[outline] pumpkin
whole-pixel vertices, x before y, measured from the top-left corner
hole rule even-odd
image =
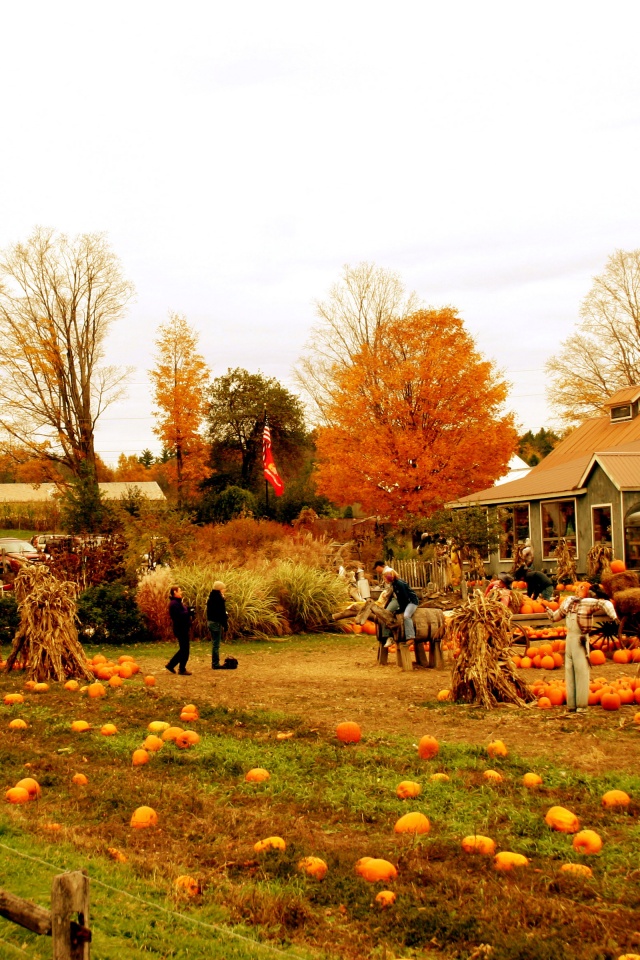
[[[417,797],[421,792],[421,786],[419,783],[412,781],[403,781],[396,787],[396,794],[399,799],[408,799]]]
[[[156,685],[156,679],[153,675],[148,675],[144,677],[144,682],[145,686],[152,687]]]
[[[49,684],[44,682],[37,682],[33,687],[33,692],[38,693],[44,693],[49,691]]]
[[[30,800],[37,800],[41,795],[41,787],[35,779],[31,778],[23,778],[15,786],[18,788],[26,789],[29,794]]]
[[[104,736],[112,736],[118,733],[117,727],[111,723],[107,723],[101,728],[100,733]]]
[[[65,689],[71,692],[77,692],[79,689],[79,684],[77,680],[72,679],[67,681],[64,685],[64,689]]]
[[[591,868],[586,865],[577,863],[567,863],[560,866],[560,871],[564,873],[569,873],[576,876],[584,878],[593,878],[593,873]]]
[[[497,771],[493,770],[486,770],[483,774],[483,778],[491,782],[499,783],[503,781],[503,775]]]
[[[178,893],[184,894],[189,897],[196,897],[200,892],[200,884],[196,879],[188,875],[180,875],[174,882],[174,887]]]
[[[635,724],[640,724],[640,712],[637,712],[634,716],[633,720]]]
[[[91,728],[90,724],[86,721],[82,720],[76,720],[71,723],[71,730],[74,732],[88,732]]]
[[[114,675],[109,678],[108,683],[110,687],[115,688],[119,687],[123,685],[123,679],[118,675]]]
[[[377,631],[376,624],[372,621],[367,620],[362,626],[362,633],[373,636],[377,636]]]
[[[254,768],[249,770],[245,776],[245,782],[262,782],[270,779],[270,774],[265,768]]]
[[[431,759],[437,755],[439,751],[439,744],[436,738],[429,735],[425,735],[418,741],[418,754],[421,759],[426,760]]]
[[[565,808],[560,806],[553,806],[547,812],[545,816],[545,821],[552,829],[566,833],[577,833],[580,828],[580,823],[576,815]]]
[[[199,718],[199,712],[197,707],[193,704],[188,704],[183,707],[181,712],[192,714],[194,715],[196,719]]]
[[[364,856],[366,857],[361,858],[356,862],[355,867],[355,872],[361,876],[363,871],[367,863],[369,863],[373,858],[369,856]]]
[[[522,782],[524,786],[528,788],[534,788],[542,784],[542,778],[538,774],[531,772],[524,774]]]
[[[386,860],[373,858],[364,858],[357,863],[361,866],[356,865],[357,872],[368,882],[386,881],[397,877],[397,870],[393,864]]]
[[[122,680],[130,679],[133,673],[132,668],[129,663],[125,663],[118,668],[117,676]]]
[[[399,833],[426,834],[430,832],[430,823],[427,817],[423,814],[419,812],[413,812],[406,814],[399,819],[394,826],[394,832]]]
[[[436,772],[429,777],[430,781],[435,782],[448,782],[450,779],[449,775],[443,772]]]
[[[95,665],[107,663],[107,659],[104,655],[100,654],[96,654],[92,659],[92,664]]]
[[[600,700],[601,705],[605,710],[616,711],[620,709],[621,704],[621,700],[619,695],[613,691],[608,691],[603,693]]]
[[[196,713],[186,712],[183,710],[180,714],[179,718],[182,722],[189,723],[193,723],[199,719],[199,715]]]
[[[375,901],[383,910],[391,906],[395,903],[397,897],[395,892],[387,890],[379,891],[375,898]]]
[[[528,858],[520,854],[506,851],[495,854],[493,865],[495,869],[501,872],[508,872],[514,869],[527,866],[529,862]]]
[[[158,816],[153,808],[146,806],[141,806],[134,811],[131,818],[130,824],[133,828],[140,829],[144,829],[156,825],[158,821]]]
[[[550,700],[546,697],[540,697],[537,702],[538,709],[551,709],[552,705]]]
[[[492,758],[501,757],[505,757],[509,754],[506,746],[502,740],[496,740],[489,743],[487,747],[487,753]]]
[[[602,839],[595,831],[589,830],[584,830],[577,833],[574,837],[572,843],[574,850],[580,853],[591,855],[599,853],[602,848]]]
[[[449,689],[443,689],[438,692],[437,696],[437,700],[441,702],[448,701],[452,700],[452,691]]]
[[[325,861],[318,857],[312,856],[308,856],[298,862],[298,870],[315,879],[322,880],[326,875],[328,868]]]
[[[154,734],[162,733],[169,728],[170,724],[166,722],[162,721],[153,721],[148,724],[147,730]]]
[[[24,702],[24,696],[19,693],[10,693],[4,696],[4,704],[9,706],[17,704],[20,704]]]
[[[10,721],[9,725],[9,729],[14,730],[18,730],[18,729],[22,730],[27,729],[28,725],[23,719],[16,718],[16,719]]]
[[[286,850],[286,844],[284,840],[277,836],[272,836],[259,841],[254,844],[254,850],[256,853],[260,853],[271,850],[277,850],[282,851]]]
[[[615,559],[610,562],[611,573],[621,573],[626,571],[626,565],[624,561]]]
[[[640,960],[640,954],[634,953],[629,953],[620,956],[617,960]]]
[[[133,752],[132,758],[132,766],[139,766],[147,764],[149,761],[149,753],[144,749],[138,749]]]
[[[83,786],[87,785],[89,781],[85,774],[81,773],[76,773],[72,778],[72,783],[78,785]]]
[[[9,803],[18,804],[28,803],[31,799],[29,792],[25,788],[19,787],[13,787],[6,791],[5,798]]]
[[[166,742],[167,741],[174,741],[184,733],[183,729],[178,727],[168,726],[162,734],[162,740]]]
[[[123,863],[127,862],[128,859],[126,855],[116,848],[112,847],[107,847],[107,853],[110,858],[117,862]]]
[[[347,721],[339,724],[336,728],[336,736],[342,743],[358,743],[361,739],[361,730],[359,725],[355,722]]]
[[[466,853],[493,856],[495,853],[495,842],[490,838],[480,835],[471,835],[464,838],[461,843],[462,848]]]
[[[627,664],[631,662],[632,658],[632,651],[625,649],[616,649],[613,654],[612,657],[613,662],[620,664]]]
[[[630,803],[630,797],[626,792],[614,789],[604,794],[602,798],[602,806],[608,808],[627,807]]]
[[[160,750],[164,746],[164,742],[158,737],[152,734],[150,734],[145,740],[143,744],[143,749],[149,752],[156,752]]]
[[[24,689],[30,692],[32,692],[37,684],[37,681],[33,680],[27,680],[24,685]]]
[[[195,745],[200,742],[200,736],[194,731],[187,730],[182,732],[174,741],[177,747],[181,749],[187,749]]]

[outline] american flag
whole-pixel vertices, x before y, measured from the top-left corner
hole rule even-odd
[[[270,483],[274,490],[276,496],[281,496],[284,491],[284,484],[278,473],[274,463],[272,452],[271,437],[267,414],[265,414],[265,419],[263,433],[263,466],[265,479]]]

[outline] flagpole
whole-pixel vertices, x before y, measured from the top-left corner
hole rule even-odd
[[[266,509],[266,513],[268,517],[269,515],[269,484],[267,480],[265,478],[265,487]]]

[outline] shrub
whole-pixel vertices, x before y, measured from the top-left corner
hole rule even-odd
[[[147,638],[144,624],[133,592],[121,584],[104,584],[88,588],[79,596],[77,609],[82,631],[95,642],[122,644],[138,642]]]
[[[235,519],[223,525],[209,525],[199,529],[196,534],[195,559],[208,564],[213,561],[221,564],[259,568],[267,562],[283,559],[304,563],[309,566],[323,567],[328,566],[332,550],[331,546],[325,537],[315,538],[306,530],[301,530],[269,520],[261,520],[246,517]]]
[[[16,599],[13,594],[8,594],[3,591],[0,594],[0,646],[5,643],[11,644],[20,621],[20,616]]]
[[[187,602],[196,608],[196,619],[193,632],[201,636],[208,636],[206,616],[206,602],[214,582],[219,579],[226,584],[228,589],[226,594],[229,628],[225,636],[229,639],[235,639],[243,636],[266,637],[290,632],[288,624],[277,606],[276,598],[270,590],[265,576],[255,571],[217,565],[179,565],[172,571],[176,581],[182,588]]]
[[[347,602],[349,598],[345,581],[339,578],[332,572],[318,569],[299,563],[280,561],[270,574],[268,583],[270,591],[275,595],[295,633],[304,630],[312,631],[325,628],[335,610]]]
[[[154,570],[150,571],[141,578],[137,589],[136,596],[137,605],[142,615],[145,624],[154,639],[162,641],[172,640],[174,636],[171,621],[168,613],[169,591],[174,582],[174,574],[169,567],[159,566]]]
[[[200,522],[208,522],[227,523],[236,518],[251,515],[257,512],[257,502],[255,497],[250,491],[237,486],[230,486],[220,493],[207,494],[201,501],[198,512],[198,518]]]

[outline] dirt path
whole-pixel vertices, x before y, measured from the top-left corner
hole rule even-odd
[[[139,662],[145,672],[155,673],[161,692],[174,693],[179,702],[206,701],[234,708],[271,710],[303,718],[306,724],[330,733],[342,719],[358,721],[365,735],[405,734],[418,738],[427,732],[443,740],[485,744],[498,736],[524,757],[547,756],[587,771],[623,770],[636,773],[640,764],[640,724],[633,724],[633,716],[640,708],[626,707],[612,714],[594,706],[584,719],[574,716],[562,718],[562,708],[551,710],[501,708],[488,713],[474,708],[436,702],[437,691],[450,686],[450,670],[402,672],[396,666],[378,667],[375,661],[375,642],[368,644],[359,639],[351,646],[327,647],[318,642],[301,649],[297,644],[238,645],[234,652],[240,662],[239,670],[211,672],[208,648],[198,643],[189,662],[192,677],[172,676],[164,670],[166,650],[158,657],[140,657]],[[597,671],[598,676],[613,677],[625,672],[634,677],[637,669],[608,663]],[[540,679],[540,670],[520,671],[527,680]]]

